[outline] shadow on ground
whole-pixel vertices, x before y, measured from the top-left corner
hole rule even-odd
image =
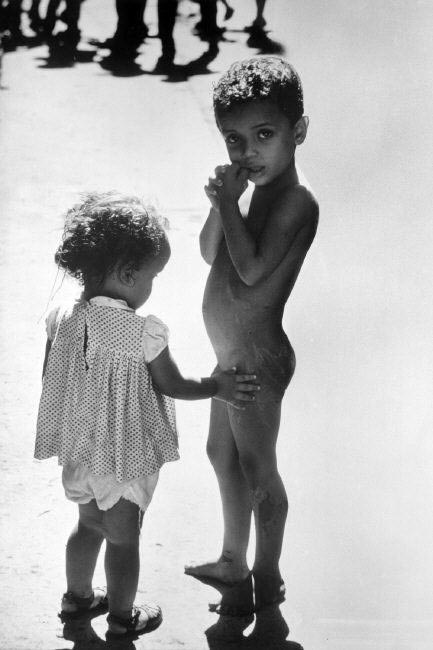
[[[241,617],[219,616],[217,622],[205,631],[209,650],[305,650],[298,642],[286,640],[289,634],[289,627],[282,614],[279,605],[274,605],[266,608],[256,614],[254,627],[249,635],[244,637],[244,632],[251,623],[254,617]]]

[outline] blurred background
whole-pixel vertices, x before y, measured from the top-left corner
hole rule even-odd
[[[170,326],[172,351],[185,375],[207,376],[215,363],[201,319],[201,298],[208,270],[198,252],[198,234],[209,209],[202,187],[215,166],[228,160],[210,109],[212,83],[236,59],[268,53],[284,55],[301,73],[310,128],[307,140],[297,152],[298,163],[316,193],[322,210],[319,230],[285,312],[285,328],[297,354],[297,370],[285,398],[279,445],[279,466],[288,490],[290,506],[282,563],[288,594],[281,611],[292,632],[278,647],[311,650],[428,650],[433,632],[432,496],[433,492],[432,384],[433,346],[431,191],[432,125],[431,2],[395,0],[267,0],[261,22],[255,0],[230,0],[231,15],[225,3],[161,2],[151,0],[131,8],[113,0],[14,3],[1,0],[2,68],[0,99],[0,298],[1,466],[2,472],[0,570],[2,576],[0,646],[8,650],[104,647],[105,617],[92,621],[93,638],[69,639],[55,615],[64,586],[63,551],[76,508],[64,499],[56,461],[33,462],[33,444],[45,337],[44,318],[49,303],[76,291],[74,284],[57,279],[52,257],[60,239],[64,212],[87,190],[117,189],[153,199],[171,222],[172,257],[142,312],[156,314]],[[242,646],[213,641],[207,631],[217,619],[206,609],[215,592],[183,575],[183,566],[191,560],[210,559],[218,555],[222,528],[217,484],[205,454],[209,403],[177,403],[182,461],[165,467],[143,527],[140,596],[161,602],[166,620],[159,630],[127,647],[204,649]],[[102,564],[97,579],[104,585]]]

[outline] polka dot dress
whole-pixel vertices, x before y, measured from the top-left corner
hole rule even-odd
[[[167,346],[168,328],[154,316],[140,317],[122,301],[100,296],[87,302],[82,300],[67,309],[56,309],[47,317],[47,336],[52,340],[38,413],[35,458],[42,459],[57,456],[60,465],[65,465],[71,461],[83,463],[95,475],[114,474],[118,482],[149,475],[157,471],[166,462],[179,459],[174,400],[161,394],[154,389],[147,365]]]

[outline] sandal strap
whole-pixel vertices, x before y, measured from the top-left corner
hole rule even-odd
[[[107,617],[107,623],[116,623],[124,627],[129,631],[135,630],[138,620],[140,616],[140,612],[138,608],[133,607],[133,614],[128,618],[123,618],[117,615],[110,613]]]
[[[74,594],[73,592],[69,591],[64,594],[63,597],[70,602],[75,604],[79,609],[89,609],[94,601],[94,592],[92,592],[92,595],[88,597],[81,597]]]

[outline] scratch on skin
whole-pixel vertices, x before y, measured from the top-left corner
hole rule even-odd
[[[260,527],[263,531],[265,535],[270,536],[279,530],[281,526],[281,521],[285,519],[287,508],[287,502],[284,497],[276,498],[272,498],[268,491],[258,486],[252,493],[252,498],[253,506],[258,508]]]

